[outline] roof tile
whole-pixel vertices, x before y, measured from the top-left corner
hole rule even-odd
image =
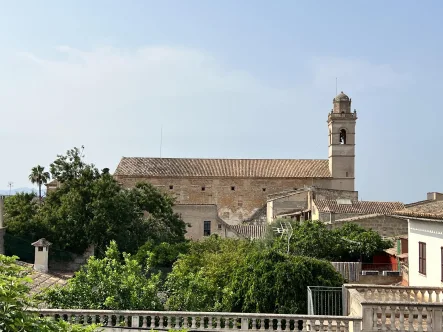
[[[443,201],[438,201],[431,200],[427,201],[423,201],[419,203],[421,204],[415,205],[406,205],[404,209],[399,210],[395,211],[395,215],[414,217],[420,218],[439,219],[443,219]]]
[[[114,174],[117,176],[141,176],[164,177],[251,177],[274,178],[309,178],[313,177],[326,178],[331,177],[328,164],[328,160],[288,159],[207,159],[173,158],[133,158],[123,157],[120,162]]]
[[[61,286],[66,285],[68,277],[53,273],[44,273],[33,270],[33,265],[31,264],[20,261],[17,261],[18,264],[28,269],[29,271],[29,276],[33,282],[29,284],[30,290],[30,294],[32,295],[40,293],[46,289],[46,288],[58,285]]]
[[[335,200],[314,200],[316,206],[320,212],[331,212],[345,214],[389,214],[396,210],[400,210],[404,208],[404,204],[399,202],[388,202],[366,201],[351,201],[351,204],[340,204]]]

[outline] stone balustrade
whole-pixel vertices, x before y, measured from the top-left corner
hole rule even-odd
[[[443,288],[427,287],[412,287],[390,286],[368,285],[344,285],[347,291],[347,295],[345,299],[345,313],[362,317],[362,331],[368,332],[379,331],[443,331],[442,321],[443,317]]]
[[[443,306],[438,303],[421,303],[389,302],[362,302],[363,317],[362,322],[362,331],[368,332],[377,331],[442,331],[442,312]]]
[[[351,331],[361,331],[362,321],[360,317],[292,315],[270,314],[233,313],[211,312],[135,311],[80,310],[49,309],[36,310],[40,315],[54,319],[61,319],[71,322],[87,325],[100,324],[106,332],[119,332],[179,329],[187,329],[191,331],[204,331],[208,330],[217,331],[233,330],[248,331],[338,331],[342,332]]]
[[[348,284],[344,287],[349,290],[354,289],[359,292],[366,301],[397,301],[408,302],[431,303],[439,303],[443,302],[443,288],[433,287],[426,287],[420,286],[414,287],[392,286],[368,285],[356,285]]]

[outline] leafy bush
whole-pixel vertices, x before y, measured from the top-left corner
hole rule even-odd
[[[166,286],[168,296],[167,307],[171,310],[207,311],[287,313],[306,313],[306,302],[307,286],[321,285],[326,286],[340,286],[343,282],[342,276],[335,271],[330,263],[307,257],[301,257],[284,254],[277,248],[268,248],[259,241],[253,241],[230,239],[222,239],[212,236],[204,241],[191,243],[189,253],[181,256],[173,267],[173,271],[168,275]]]
[[[135,188],[126,190],[113,178],[108,169],[99,170],[92,164],[86,164],[83,160],[82,150],[74,148],[59,156],[50,166],[51,175],[58,183],[58,189],[50,191],[42,204],[36,203],[35,194],[19,194],[7,199],[5,205],[7,231],[12,235],[24,238],[30,243],[44,236],[53,243],[51,253],[71,252],[77,254],[83,254],[90,245],[94,245],[96,255],[102,258],[110,241],[115,240],[122,251],[135,254],[139,248],[148,241],[158,244],[163,242],[176,243],[185,241],[186,225],[173,210],[174,199],[148,183],[138,183]]]
[[[130,254],[123,253],[123,258],[117,247],[116,241],[112,241],[106,252],[105,257],[100,259],[91,256],[86,265],[69,280],[67,286],[51,288],[43,295],[42,299],[54,308],[89,309],[118,310],[158,310],[162,309],[162,305],[158,296],[159,288],[159,275],[152,275],[147,279],[145,272],[141,266]]]
[[[0,254],[0,331],[11,332],[19,331],[34,332],[88,332],[95,331],[97,326],[93,325],[88,327],[84,327],[77,325],[72,325],[63,321],[51,321],[45,318],[41,318],[36,314],[26,311],[30,307],[36,307],[36,303],[32,302],[28,294],[30,290],[28,284],[33,281],[28,277],[29,271],[15,263],[18,257],[8,257]]]
[[[390,241],[383,240],[381,236],[376,232],[372,230],[368,230],[354,223],[346,223],[341,227],[331,230],[323,222],[317,221],[310,221],[298,222],[290,221],[293,228],[293,234],[290,240],[290,253],[294,255],[306,256],[333,261],[355,261],[361,258],[366,259],[370,259],[376,254],[392,246]],[[286,252],[287,248],[287,238],[272,233],[271,245],[279,248],[282,252]],[[276,220],[270,227],[278,225],[280,221]]]

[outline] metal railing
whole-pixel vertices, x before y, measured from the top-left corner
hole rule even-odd
[[[334,287],[312,286],[308,286],[308,315],[326,315],[341,316],[343,313],[343,287]]]
[[[384,271],[398,271],[398,266],[396,263],[394,267],[394,264],[386,263],[362,263],[362,268],[360,269],[364,270],[379,271],[379,272]]]

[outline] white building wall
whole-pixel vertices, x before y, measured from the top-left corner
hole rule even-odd
[[[409,272],[409,286],[422,286],[443,287],[442,278],[441,271],[441,247],[443,247],[443,222],[423,221],[410,219],[408,222],[408,250]],[[423,242],[426,243],[426,275],[419,274],[419,242]]]

